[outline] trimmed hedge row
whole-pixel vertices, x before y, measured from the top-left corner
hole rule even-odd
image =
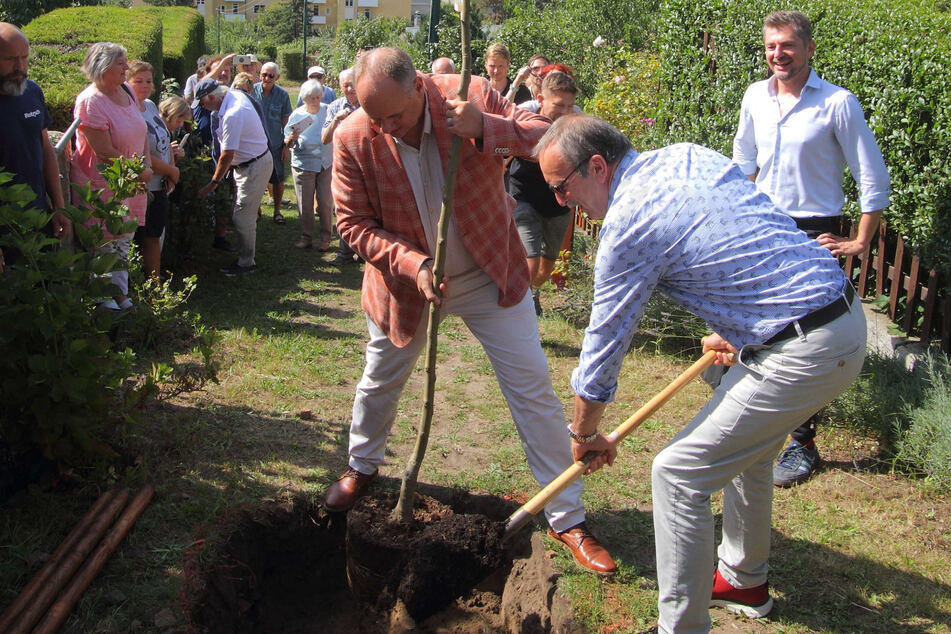
[[[951,15],[938,11],[931,0],[859,0],[845,4],[837,0],[805,0],[795,6],[812,19],[817,46],[813,65],[821,77],[856,94],[884,155],[892,179],[892,198],[884,217],[922,257],[926,266],[951,269],[951,161],[951,83],[951,61],[945,53],[951,40]],[[769,12],[789,5],[771,0],[748,0],[742,3],[719,0],[665,0],[656,44],[662,63],[659,73],[667,92],[657,114],[660,142],[692,141],[730,154],[742,96],[749,83],[767,77],[762,42],[762,19]],[[858,214],[855,186],[848,178],[846,213],[854,217]]]
[[[162,34],[163,64],[164,78],[175,78],[183,87],[186,78],[195,71],[197,59],[204,53],[204,19],[196,9],[185,7],[144,7],[131,10],[144,12],[157,18],[161,21],[163,29]]]
[[[282,78],[293,81],[302,81],[306,79],[306,68],[303,67],[302,56],[302,42],[298,42],[278,47],[275,61],[280,69]]]
[[[129,60],[144,60],[153,65],[158,85],[163,75],[162,22],[148,13],[115,7],[96,6],[61,9],[42,15],[26,25],[23,30],[31,43],[30,75],[44,91],[48,107],[53,118],[52,129],[64,129],[71,123],[75,98],[89,83],[82,74],[81,65],[89,45],[96,42],[109,41],[119,43],[127,49]]]

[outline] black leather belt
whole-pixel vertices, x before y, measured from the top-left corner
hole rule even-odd
[[[829,304],[801,318],[790,323],[764,343],[768,345],[798,336],[798,332],[795,326],[797,322],[803,334],[827,324],[848,312],[855,295],[852,285],[847,283],[844,294]]]
[[[266,150],[256,157],[247,161],[241,163],[234,166],[234,168],[242,168],[247,166],[263,157],[270,150]]]
[[[842,215],[826,217],[815,217],[793,218],[798,228],[804,231],[810,238],[815,238],[824,233],[837,233],[841,230]]]

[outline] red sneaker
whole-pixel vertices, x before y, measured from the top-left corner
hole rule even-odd
[[[710,607],[724,607],[730,612],[744,615],[750,618],[762,618],[769,613],[773,605],[773,601],[768,592],[768,582],[752,588],[736,589],[716,571],[714,575],[714,582]]]

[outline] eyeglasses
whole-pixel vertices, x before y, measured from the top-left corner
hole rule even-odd
[[[267,73],[261,73],[261,76],[264,77],[271,78],[275,78],[276,76],[275,74]]]
[[[550,190],[554,193],[562,196],[566,196],[565,187],[570,179],[575,175],[582,166],[588,163],[593,155],[589,155],[589,156],[577,164],[565,178],[557,185],[549,185]]]

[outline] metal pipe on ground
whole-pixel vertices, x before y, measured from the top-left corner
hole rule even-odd
[[[59,598],[50,608],[41,622],[33,630],[34,634],[52,634],[59,629],[82,594],[96,576],[148,504],[154,493],[154,488],[148,484],[135,497],[116,522],[112,529],[72,579]]]
[[[6,632],[15,623],[26,606],[34,604],[36,594],[41,587],[45,587],[67,553],[71,552],[76,545],[85,535],[96,519],[118,492],[114,488],[102,493],[99,497],[66,537],[61,542],[53,554],[49,557],[41,568],[7,608],[0,617],[0,632]]]
[[[129,493],[128,489],[123,489],[111,499],[105,509],[95,520],[89,528],[69,551],[64,553],[61,563],[48,573],[45,585],[37,592],[28,606],[20,614],[18,618],[12,625],[6,634],[24,634],[30,631],[35,623],[40,620],[65,584],[72,578],[74,573],[83,563],[90,552],[99,542],[115,516],[128,501]]]

